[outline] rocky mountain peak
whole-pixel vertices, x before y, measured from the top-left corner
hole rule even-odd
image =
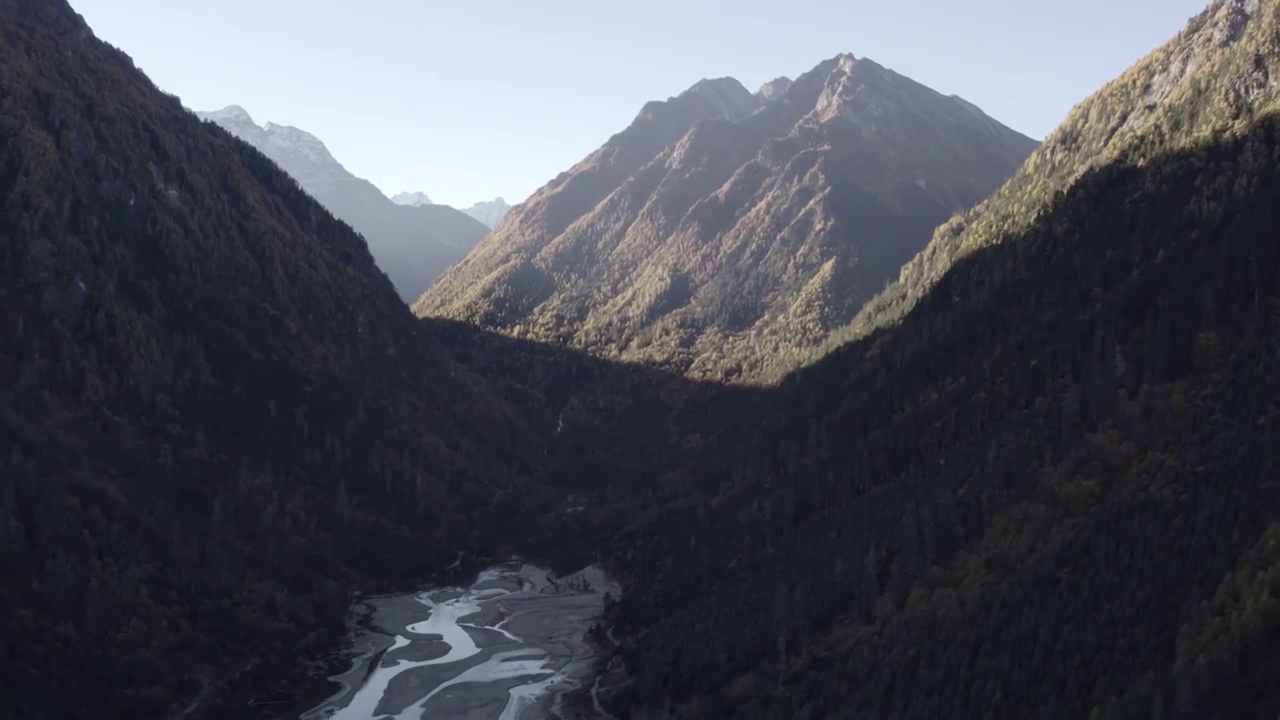
[[[310,133],[296,127],[267,122],[263,127],[269,142],[296,153],[313,162],[322,163],[337,163],[325,144],[318,138]]]
[[[831,62],[831,69],[825,79],[825,86],[814,107],[814,116],[822,122],[840,117],[850,120],[866,120],[884,114],[890,105],[899,103],[902,99],[898,90],[892,88],[895,74],[871,60],[855,58],[851,53],[835,57]]]
[[[232,104],[216,111],[207,112],[198,114],[205,118],[219,123],[228,122],[246,123],[257,126],[249,114],[242,106]]]
[[[697,97],[709,102],[725,119],[738,120],[746,117],[759,108],[760,100],[743,86],[738,80],[730,77],[723,77],[712,79],[705,79],[696,83],[677,98]]]
[[[272,149],[280,153],[287,153],[293,161],[304,160],[314,163],[334,165],[336,171],[345,172],[323,142],[312,134],[299,128],[269,121],[259,126],[244,108],[238,105],[231,105],[216,111],[197,111],[196,115],[202,119],[214,122],[241,139],[245,140],[258,147],[278,162],[283,162]]]
[[[763,102],[767,102],[779,99],[789,90],[793,83],[790,78],[783,76],[769,81],[763,84],[756,94],[757,99]]]
[[[926,243],[933,228],[958,210],[972,205],[1005,180],[1037,143],[997,123],[995,132],[966,106],[865,59],[846,54],[827,60],[794,80],[779,78],[754,95],[733,78],[706,79],[666,101],[648,103],[630,127],[536,193],[413,305],[418,314],[450,318],[541,341],[564,343],[612,358],[651,363],[706,379],[755,378],[793,362],[834,328],[846,324],[868,298]]]

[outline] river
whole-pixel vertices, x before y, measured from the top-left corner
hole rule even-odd
[[[454,720],[527,720],[566,716],[561,704],[565,693],[587,685],[593,677],[595,652],[585,633],[602,614],[604,593],[612,589],[605,574],[595,565],[562,578],[554,578],[544,568],[516,562],[485,569],[467,588],[446,588],[364,600],[370,619],[353,637],[354,656],[350,670],[330,678],[339,685],[338,693],[302,715],[300,720],[428,720],[439,717]]]

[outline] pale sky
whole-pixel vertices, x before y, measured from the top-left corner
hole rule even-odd
[[[666,99],[705,77],[734,76],[751,90],[779,75],[795,76],[842,51],[869,58],[947,94],[958,94],[1006,124],[1039,140],[1062,119],[1071,106],[1175,33],[1208,0],[914,0],[646,0],[627,3],[595,0],[70,0],[101,38],[123,49],[155,82],[194,109],[211,110],[238,103],[258,121],[298,126],[318,136],[350,171],[373,182],[387,193],[421,189],[435,201],[462,206],[501,195],[514,204],[585,156],[629,123],[646,100]]]

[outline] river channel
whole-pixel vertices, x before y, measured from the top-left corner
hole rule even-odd
[[[537,566],[515,562],[484,570],[468,587],[444,588],[364,600],[370,618],[353,637],[354,658],[348,671],[330,678],[341,687],[331,698],[301,716],[301,720],[432,720],[525,720],[565,717],[561,701],[567,692],[588,685],[593,679],[595,652],[585,633],[602,614],[604,594],[612,589],[603,571],[593,566],[558,579]]]

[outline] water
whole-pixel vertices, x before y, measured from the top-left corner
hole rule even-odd
[[[362,631],[352,638],[353,650],[365,649],[348,672],[330,678],[341,686],[335,695],[302,716],[302,720],[419,720],[444,717],[453,720],[528,720],[550,716],[565,692],[592,682],[595,651],[584,635],[603,612],[603,597],[610,584],[603,572],[593,566],[555,581],[544,568],[516,563],[485,569],[467,588],[446,588],[370,600],[373,631]]]

